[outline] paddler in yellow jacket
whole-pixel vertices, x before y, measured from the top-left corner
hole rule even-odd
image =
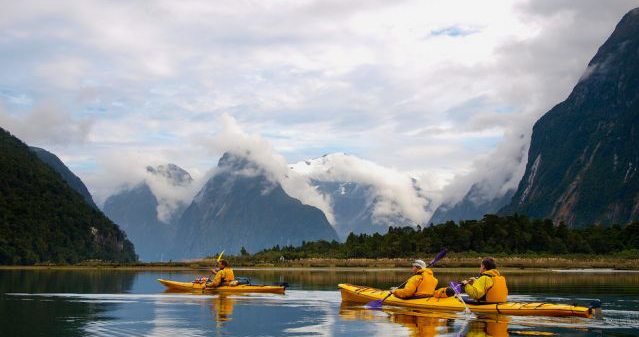
[[[393,295],[399,298],[405,299],[413,297],[425,297],[432,296],[439,281],[433,276],[432,270],[426,268],[426,263],[421,260],[415,260],[412,265],[412,271],[414,275],[409,279],[404,287],[392,290]]]
[[[212,274],[215,274],[215,277],[211,283],[207,284],[207,287],[217,287],[223,285],[227,285],[234,280],[234,274],[232,270],[229,266],[226,260],[223,259],[218,262],[218,266],[219,270],[212,269]]]
[[[481,276],[477,279],[473,278],[460,282],[464,287],[465,292],[476,301],[481,302],[506,302],[508,294],[508,291],[505,277],[501,276],[499,272],[496,268],[496,264],[493,258],[487,257],[482,260],[480,267]]]

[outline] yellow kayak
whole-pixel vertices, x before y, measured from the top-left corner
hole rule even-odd
[[[225,293],[278,293],[283,294],[285,291],[285,286],[273,285],[252,285],[242,284],[234,286],[220,286],[215,288],[207,287],[204,283],[190,282],[182,282],[160,279],[158,279],[159,282],[166,286],[169,290],[186,292],[201,291]]]
[[[506,302],[495,304],[468,304],[468,308],[475,313],[503,314],[508,315],[537,316],[575,316],[579,317],[592,318],[593,312],[592,308],[560,304],[517,302]],[[444,298],[434,298],[434,297],[410,299],[401,299],[392,295],[383,302],[386,305],[390,305],[432,310],[451,311],[464,311],[464,306],[459,300],[454,297]],[[367,303],[371,301],[382,300],[390,293],[386,290],[382,290],[368,287],[346,284],[339,284],[343,303],[344,302]]]

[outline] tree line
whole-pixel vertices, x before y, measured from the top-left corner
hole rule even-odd
[[[416,256],[436,253],[447,247],[451,252],[460,252],[522,254],[608,254],[639,249],[639,221],[625,226],[618,225],[606,226],[592,225],[579,229],[572,229],[561,223],[556,225],[550,220],[531,219],[522,215],[503,216],[487,215],[482,220],[451,221],[426,227],[389,227],[387,234],[350,234],[344,243],[323,241],[305,242],[300,246],[272,247],[254,255],[258,258],[270,259],[282,256],[286,259],[313,258],[395,258]]]

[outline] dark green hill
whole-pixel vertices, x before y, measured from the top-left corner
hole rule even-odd
[[[67,184],[83,196],[87,203],[92,207],[97,210],[98,208],[94,202],[90,193],[87,188],[78,176],[77,176],[54,154],[44,149],[36,147],[30,147],[30,150],[36,154],[40,159],[51,167],[60,174]]]
[[[22,142],[0,127],[0,264],[32,264],[40,262],[71,263],[89,259],[95,259],[124,262],[137,260],[133,246],[118,227],[101,213],[85,202],[84,198],[67,184],[58,173],[42,161]]]
[[[570,226],[581,226],[591,223],[612,224],[616,223],[623,224],[639,219],[639,176],[637,169],[639,162],[639,7],[625,15],[609,38],[600,48],[589,64],[587,70],[567,99],[547,112],[534,126],[526,171],[512,200],[500,213],[505,214],[520,213],[536,218],[549,218],[556,222],[563,221]]]

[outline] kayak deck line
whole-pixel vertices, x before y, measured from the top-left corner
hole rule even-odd
[[[168,288],[167,289],[175,291],[193,292],[200,291],[222,293],[275,293],[284,294],[285,290],[285,286],[277,285],[258,285],[242,284],[234,286],[229,286],[207,287],[206,284],[191,282],[183,282],[160,279],[157,280]]]
[[[488,313],[512,315],[533,316],[575,316],[579,317],[592,318],[593,312],[593,308],[570,305],[533,302],[506,302],[502,303],[492,303],[488,304],[468,303],[468,308],[475,313]],[[384,301],[384,304],[405,307],[434,310],[451,311],[464,311],[464,305],[460,300],[454,297],[442,298],[431,297],[410,299],[401,299],[392,295]],[[387,296],[389,292],[385,290],[348,284],[339,284],[339,286],[343,302],[366,303],[376,300],[380,300]]]

